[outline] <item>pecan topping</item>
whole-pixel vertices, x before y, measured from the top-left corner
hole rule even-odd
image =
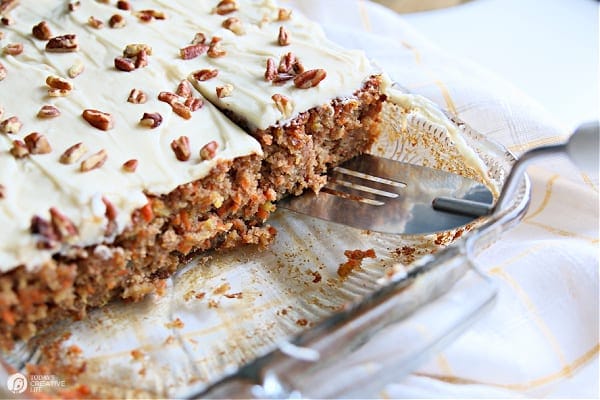
[[[12,147],[10,151],[11,155],[18,159],[23,158],[29,155],[29,152],[26,145],[23,141],[19,140],[14,140],[12,144]]]
[[[203,69],[193,73],[192,77],[198,81],[206,81],[210,79],[214,78],[218,75],[219,71],[216,69]]]
[[[4,80],[5,79],[7,75],[7,71],[3,64],[1,62],[0,64],[0,81]]]
[[[48,95],[51,97],[63,97],[67,96],[70,92],[70,90],[54,88],[49,88],[48,91]]]
[[[126,26],[126,21],[124,17],[118,14],[115,14],[110,17],[108,23],[111,28],[117,29],[118,28],[122,28]]]
[[[135,68],[142,68],[147,66],[149,62],[148,59],[148,55],[146,51],[145,50],[141,50],[137,55],[135,59]]]
[[[148,55],[152,55],[153,53],[152,47],[146,44],[128,44],[125,48],[123,52],[123,57],[132,58],[136,57],[141,51],[143,51]]]
[[[203,43],[199,43],[197,44],[193,44],[180,49],[180,54],[181,58],[185,60],[189,60],[197,57],[207,52],[209,46]]]
[[[138,160],[134,159],[130,159],[123,164],[123,169],[124,171],[132,173],[135,172],[138,166]]]
[[[13,9],[19,4],[19,0],[0,0],[0,14],[5,14],[12,10]]]
[[[213,38],[213,42],[212,40],[210,44],[207,53],[207,55],[212,58],[217,58],[225,56],[227,54],[226,50],[222,49],[222,48],[220,44],[220,38]],[[214,40],[217,39],[219,40]]]
[[[281,46],[286,46],[290,44],[290,41],[289,34],[285,28],[286,27],[280,26],[279,30],[278,39],[278,44]]]
[[[289,118],[291,115],[293,111],[293,104],[290,99],[283,95],[279,94],[274,94],[272,97],[276,107],[281,113],[285,118]]]
[[[49,210],[51,217],[51,222],[53,229],[57,236],[59,241],[64,241],[77,235],[78,231],[74,224],[73,224],[71,220],[61,213],[54,207]]]
[[[67,73],[70,78],[74,78],[80,75],[84,70],[84,64],[80,61],[78,61],[68,69]]]
[[[266,63],[265,80],[270,81],[272,81],[275,77],[277,73],[275,65],[275,61],[271,58],[268,58]]]
[[[297,61],[296,57],[293,53],[289,52],[285,54],[285,55],[281,57],[280,62],[278,68],[278,72],[281,73],[293,73],[294,71],[294,65],[295,65]]]
[[[87,151],[86,147],[83,143],[79,142],[71,146],[65,150],[59,158],[59,162],[63,164],[71,164],[76,162],[80,160]]]
[[[115,68],[122,71],[129,72],[130,72],[136,69],[134,61],[131,59],[123,57],[115,57],[114,62]]]
[[[130,93],[127,101],[134,104],[144,104],[147,100],[147,96],[143,91],[133,88]]]
[[[225,15],[233,12],[238,10],[238,6],[236,1],[234,0],[221,0],[217,5],[213,11],[217,13],[219,15]]]
[[[78,51],[79,46],[78,45],[77,38],[75,34],[67,34],[65,35],[57,36],[52,38],[47,42],[46,47],[46,51],[51,52],[73,52]]]
[[[183,101],[186,99],[183,99],[179,96],[174,93],[170,92],[160,92],[158,96],[158,100],[166,103],[172,105],[174,102],[179,101]]]
[[[204,33],[200,32],[197,32],[199,33],[196,33],[191,43],[192,44],[194,45],[199,44],[204,44],[206,41],[206,37]]]
[[[281,85],[287,82],[295,77],[296,76],[288,73],[278,73],[272,81],[274,85]]]
[[[158,113],[144,113],[140,121],[140,125],[153,129],[161,125],[163,119],[161,115]]]
[[[224,86],[220,86],[216,87],[216,93],[218,98],[223,98],[231,96],[232,93],[234,88],[233,85],[229,84],[225,84]]]
[[[80,168],[81,172],[86,172],[102,167],[106,161],[108,156],[107,151],[103,149],[96,153],[95,153],[89,157],[80,164]]]
[[[131,9],[131,5],[130,5],[129,1],[124,0],[120,0],[118,1],[117,2],[117,8],[121,10],[125,10],[126,11]]]
[[[9,134],[15,134],[19,132],[22,127],[22,123],[17,116],[12,116],[0,122],[0,130],[2,133]]]
[[[79,1],[70,1],[68,5],[68,10],[71,12],[75,11],[81,6],[81,2]]]
[[[116,208],[112,202],[105,196],[102,196],[102,200],[106,208],[105,215],[105,217],[110,221],[115,221],[117,217],[117,212]]]
[[[203,160],[210,160],[214,158],[216,154],[216,152],[218,148],[218,143],[215,141],[211,141],[202,147],[199,154],[200,154],[200,158]]]
[[[286,21],[291,19],[292,11],[293,10],[289,9],[280,8],[278,11],[278,16],[277,20],[280,21]]]
[[[104,27],[104,23],[100,20],[92,16],[90,16],[88,20],[88,25],[96,29],[100,29]]]
[[[30,232],[35,235],[41,235],[37,243],[37,247],[41,249],[50,249],[56,246],[56,242],[58,238],[54,229],[50,222],[36,215],[37,216],[32,217],[30,225]]]
[[[171,105],[173,112],[181,117],[185,119],[189,119],[192,117],[191,113],[191,109],[183,103],[182,103],[178,101],[174,101]]]
[[[8,16],[2,16],[0,19],[0,23],[1,23],[6,26],[10,26],[14,24],[14,19]]]
[[[38,119],[39,118],[46,119],[58,117],[60,114],[60,110],[56,107],[52,105],[45,105],[40,108],[40,109],[37,114]]]
[[[244,33],[244,29],[242,23],[240,19],[236,17],[230,17],[223,21],[222,25],[224,28],[229,30],[233,32],[237,35],[243,35]]]
[[[51,75],[46,78],[46,84],[49,88],[62,90],[71,91],[73,88],[72,84],[68,81],[58,76]]]
[[[6,196],[6,187],[4,185],[0,184],[0,199],[4,199]]]
[[[184,105],[189,108],[193,113],[203,107],[204,103],[202,99],[194,97],[190,97],[185,101]]]
[[[186,98],[190,98],[192,95],[192,89],[191,84],[186,80],[182,80],[178,85],[175,92],[177,95]]]
[[[166,19],[166,15],[164,12],[155,10],[142,10],[137,12],[133,14],[138,17],[138,19],[142,22],[149,22],[153,19],[159,20],[163,20]]]
[[[186,136],[182,136],[176,139],[171,142],[171,147],[176,157],[180,161],[186,161],[190,159],[191,154],[189,142],[189,138]]]
[[[40,40],[48,40],[52,37],[52,33],[48,23],[45,21],[41,21],[41,22],[32,27],[32,33],[34,37]]]
[[[45,136],[37,132],[33,132],[24,137],[24,141],[30,154],[47,154],[52,151],[51,147]]]
[[[112,129],[114,123],[111,114],[92,109],[85,109],[82,114],[83,117],[89,124],[98,129],[106,131],[107,130]]]
[[[322,80],[326,78],[326,71],[322,69],[314,69],[312,70],[306,71],[296,76],[294,83],[296,87],[302,89],[306,89],[314,87],[318,85]]]
[[[8,43],[3,49],[3,53],[7,55],[11,55],[14,56],[19,55],[23,52],[24,48],[23,44],[21,43]]]

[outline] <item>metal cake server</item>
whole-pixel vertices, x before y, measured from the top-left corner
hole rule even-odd
[[[279,203],[279,207],[344,225],[378,232],[398,234],[423,234],[451,230],[467,224],[479,217],[492,214],[497,210],[501,210],[514,193],[527,166],[531,160],[550,154],[565,153],[581,168],[590,171],[598,171],[598,122],[592,122],[580,126],[565,144],[535,148],[523,154],[513,167],[503,187],[499,198],[494,206],[491,191],[479,182],[451,173],[365,154],[356,157],[333,169],[326,185],[319,194],[309,192],[297,197],[286,198]]]

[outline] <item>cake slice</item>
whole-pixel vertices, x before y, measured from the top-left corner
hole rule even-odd
[[[238,0],[208,1],[75,1],[49,0],[22,2],[4,0],[0,68],[0,222],[0,343],[5,349],[61,318],[84,318],[86,311],[118,298],[136,301],[150,293],[163,290],[166,279],[190,256],[211,249],[225,249],[247,244],[268,245],[275,233],[265,223],[278,198],[322,187],[327,169],[368,149],[378,135],[385,81],[361,52],[345,50],[327,40],[317,25],[269,1]]]

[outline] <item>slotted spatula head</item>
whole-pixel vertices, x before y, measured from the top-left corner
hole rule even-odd
[[[336,168],[329,174],[328,183],[319,194],[308,192],[298,197],[285,198],[279,203],[279,207],[333,222],[357,228],[386,233],[401,234],[426,234],[454,229],[469,223],[477,217],[460,215],[435,210],[432,206],[433,199],[442,196],[473,201],[479,203],[491,204],[493,200],[492,193],[484,185],[456,174],[365,154],[354,158]]]

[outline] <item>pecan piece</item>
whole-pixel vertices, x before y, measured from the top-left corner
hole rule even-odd
[[[18,159],[23,158],[29,155],[29,152],[26,145],[23,141],[19,140],[14,140],[12,144],[12,148],[10,150],[11,155]]]
[[[136,69],[146,67],[149,63],[148,55],[146,51],[142,50],[136,55],[134,64]]]
[[[185,99],[183,99],[179,96],[174,93],[170,92],[160,92],[158,96],[158,100],[166,103],[170,105],[174,104],[173,103],[178,101],[181,102],[185,101]]]
[[[0,122],[0,130],[2,133],[9,134],[15,134],[19,132],[22,127],[22,123],[19,119],[19,118],[15,116],[12,116]]]
[[[24,48],[23,44],[21,43],[8,43],[3,49],[3,53],[7,55],[11,55],[14,56],[19,55],[23,52]]]
[[[220,86],[216,87],[216,93],[218,98],[223,98],[231,96],[232,93],[234,88],[233,85],[229,84],[225,84],[224,86]]]
[[[182,136],[176,139],[171,142],[171,147],[176,157],[180,161],[188,161],[191,155],[190,147],[189,142],[189,138],[186,136]]]
[[[0,14],[6,14],[13,9],[19,4],[19,0],[0,0]]]
[[[203,43],[199,43],[197,44],[193,44],[180,49],[180,55],[182,59],[187,60],[193,59],[207,52],[209,46]]]
[[[266,64],[265,76],[265,80],[270,81],[272,81],[275,77],[277,73],[274,59],[270,58],[268,58]]]
[[[200,32],[196,33],[191,43],[193,45],[200,44],[204,44],[206,41],[206,36],[204,33]]]
[[[70,92],[70,90],[54,88],[49,88],[48,91],[48,95],[51,97],[63,97],[67,96]]]
[[[37,132],[33,132],[24,137],[24,141],[30,154],[46,154],[51,153],[52,149],[50,145],[45,136]]]
[[[126,25],[126,21],[124,17],[118,14],[113,14],[110,18],[108,22],[110,28],[116,29],[125,27]]]
[[[206,81],[215,77],[218,76],[219,71],[216,69],[203,69],[198,71],[197,71],[192,74],[193,78],[197,80],[198,81]]]
[[[290,99],[283,95],[279,94],[274,94],[272,97],[276,107],[281,113],[285,118],[289,118],[293,111],[293,104]]]
[[[234,0],[221,0],[217,5],[213,11],[217,13],[219,15],[225,15],[233,12],[238,10],[238,6],[236,1]]]
[[[216,154],[218,147],[218,143],[215,141],[211,141],[202,147],[199,154],[201,159],[204,160],[209,160],[213,159],[216,155]]]
[[[112,129],[114,122],[111,114],[103,112],[98,110],[92,109],[85,109],[82,114],[83,118],[91,125],[96,128],[104,131]]]
[[[132,89],[127,100],[129,102],[135,104],[144,104],[147,100],[147,96],[143,91],[133,88],[135,89]]]
[[[281,57],[280,62],[278,68],[278,72],[281,73],[292,73],[294,70],[294,65],[296,62],[296,57],[293,53],[289,52],[287,53]]]
[[[122,165],[124,171],[132,173],[135,172],[138,166],[138,160],[134,159],[130,159],[123,163],[123,167]]]
[[[211,42],[208,49],[207,54],[210,58],[219,58],[224,56],[227,54],[226,50],[225,50],[221,47],[220,40],[214,41],[215,38],[213,38],[213,42]]]
[[[52,36],[52,32],[49,25],[46,21],[42,21],[32,27],[32,35],[36,38],[40,40],[49,40]]]
[[[78,51],[79,46],[78,45],[77,38],[75,34],[67,34],[65,35],[57,36],[49,39],[46,45],[46,51],[51,52],[73,52]]]
[[[51,216],[51,223],[54,231],[60,241],[65,241],[77,235],[78,231],[72,221],[63,214],[58,211],[55,207],[51,207],[49,211]]]
[[[6,187],[4,185],[0,184],[0,199],[4,199],[6,196]]]
[[[46,84],[49,88],[63,90],[70,91],[73,89],[73,85],[68,81],[58,76],[52,75],[46,78]]]
[[[191,118],[192,117],[191,113],[191,109],[183,103],[178,101],[175,101],[170,104],[174,113],[187,120]]]
[[[280,85],[284,84],[295,77],[296,76],[288,73],[278,73],[272,81],[274,85]]]
[[[153,52],[152,47],[146,44],[139,44],[135,43],[133,44],[128,44],[125,48],[123,52],[123,57],[131,58],[135,58],[141,51],[144,51],[149,56],[153,54]]]
[[[79,1],[70,1],[68,5],[68,9],[70,12],[74,12],[75,11],[81,6],[81,2]]]
[[[190,97],[185,101],[184,105],[189,108],[193,113],[203,107],[204,103],[202,99],[194,97]]]
[[[190,98],[192,95],[192,89],[191,84],[186,80],[182,80],[178,85],[175,92],[177,95],[186,98]]]
[[[277,20],[280,21],[286,21],[291,19],[292,11],[291,9],[280,8],[278,11],[278,16]]]
[[[91,15],[88,19],[88,25],[96,29],[100,29],[104,27],[104,23],[100,20],[92,16]]]
[[[229,17],[223,21],[222,26],[226,29],[230,30],[231,31],[237,35],[243,35],[245,32],[242,23],[240,19],[236,17]]]
[[[81,172],[86,172],[102,167],[106,161],[108,157],[107,151],[103,149],[92,155],[85,160],[81,162],[80,167]]]
[[[39,235],[40,237],[37,243],[37,247],[40,249],[50,249],[56,246],[58,238],[54,229],[50,222],[36,215],[32,217],[30,225],[30,232],[35,235]]]
[[[278,39],[277,41],[280,46],[288,46],[290,43],[290,39],[289,34],[285,28],[286,27],[280,26],[279,30]]]
[[[58,117],[60,114],[60,110],[56,107],[52,105],[43,105],[38,112],[37,115],[38,118],[46,119]]]
[[[59,162],[63,164],[71,164],[76,162],[80,160],[87,151],[86,147],[83,143],[79,142],[71,146],[64,151],[59,158]]]
[[[129,1],[124,0],[121,0],[117,1],[117,7],[118,9],[127,11],[131,9],[131,5],[130,5]]]
[[[152,129],[156,128],[161,125],[163,119],[160,113],[144,113],[140,121],[140,125]]]
[[[67,73],[70,78],[74,78],[80,75],[84,70],[84,64],[80,61],[78,61],[70,67],[67,72]]]
[[[115,57],[114,62],[114,64],[115,68],[121,71],[130,72],[136,69],[135,63],[132,59],[123,57]]]
[[[326,71],[322,69],[312,69],[314,70],[309,70],[302,73],[296,76],[294,83],[296,87],[302,89],[306,89],[314,87],[318,85],[322,80],[326,78]]]

